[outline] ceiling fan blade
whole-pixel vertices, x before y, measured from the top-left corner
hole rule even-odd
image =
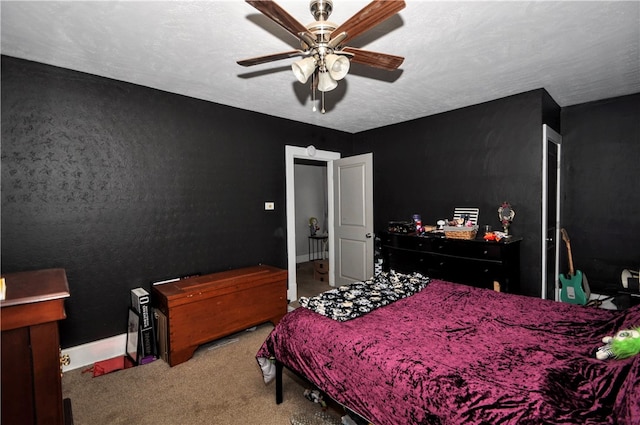
[[[315,41],[316,37],[310,33],[306,27],[293,17],[280,6],[272,0],[247,0],[245,1],[251,5],[297,38],[300,38],[299,33],[305,33]]]
[[[379,24],[402,10],[406,5],[404,0],[374,0],[342,24],[331,33],[332,39],[334,34],[337,35],[345,31],[348,35],[344,41],[354,38],[373,27]]]
[[[251,66],[260,64],[279,60],[299,56],[304,56],[305,52],[298,50],[294,50],[290,51],[284,52],[274,54],[256,57],[237,61],[238,64],[244,66]]]
[[[375,52],[351,47],[345,47],[340,51],[354,54],[350,61],[357,63],[382,69],[392,71],[398,68],[403,63],[404,59],[403,57],[382,53]]]

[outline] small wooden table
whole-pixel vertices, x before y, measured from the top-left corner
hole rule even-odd
[[[65,409],[62,397],[59,334],[58,321],[65,318],[64,299],[70,296],[65,269],[46,269],[42,270],[4,274],[7,289],[5,300],[0,301],[1,344],[2,423],[27,425],[34,424],[61,425],[65,423]]]
[[[320,260],[324,259],[325,246],[328,239],[328,235],[313,235],[308,237],[309,262],[320,258]]]

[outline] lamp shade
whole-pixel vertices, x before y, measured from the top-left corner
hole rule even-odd
[[[297,61],[292,64],[292,70],[298,81],[302,83],[306,83],[309,77],[314,73],[316,66],[316,60],[312,57],[308,57]]]
[[[319,72],[318,85],[318,91],[325,92],[330,91],[336,88],[338,84],[335,80],[331,77],[329,72]]]
[[[350,62],[347,57],[334,54],[327,54],[325,60],[325,64],[328,71],[331,77],[335,80],[340,80],[344,78],[347,74],[349,70],[350,66]]]

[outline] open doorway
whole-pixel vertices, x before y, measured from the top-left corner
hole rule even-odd
[[[328,242],[329,227],[328,218],[328,201],[327,162],[295,158],[294,163],[294,172],[296,251],[296,274],[297,294],[298,298],[314,296],[329,289],[328,274],[329,267]],[[297,305],[293,300],[291,304]]]
[[[334,280],[331,267],[333,256],[333,235],[331,231],[333,224],[333,166],[332,161],[340,158],[340,153],[317,150],[312,146],[306,148],[290,146],[285,146],[287,214],[288,288],[287,296],[290,301],[298,300],[298,264],[302,264],[304,259],[309,259],[309,219],[316,216],[308,212],[296,213],[297,195],[296,186],[303,186],[302,182],[297,182],[296,169],[296,163],[303,174],[317,175],[322,174],[325,180],[323,188],[299,188],[305,194],[309,194],[304,190],[322,191],[326,191],[326,198],[322,193],[322,198],[326,200],[326,209],[317,213],[318,224],[321,232],[328,232],[325,247],[322,240],[320,242],[330,270],[327,274],[328,282],[320,282],[325,284],[333,285]],[[306,215],[300,217],[301,213]]]

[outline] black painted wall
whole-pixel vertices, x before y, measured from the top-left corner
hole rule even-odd
[[[479,223],[500,227],[497,210],[503,201],[509,201],[516,213],[510,232],[525,239],[521,245],[521,293],[540,297],[541,196],[542,192],[541,171],[543,116],[550,125],[558,126],[560,109],[543,89],[521,94],[356,135],[358,151],[374,151],[374,198],[376,231],[384,230],[389,220],[409,220],[414,213],[421,214],[423,223],[435,224],[438,219],[451,218],[455,206],[480,208]]]
[[[570,236],[575,267],[582,270],[588,278],[591,287],[600,288],[604,292],[610,292],[621,285],[620,274],[624,268],[640,270],[640,94],[636,94],[563,108],[562,115],[563,130],[564,202],[562,220]]]
[[[477,206],[481,209],[480,222],[498,226],[497,207],[505,199],[512,203],[517,213],[512,231],[526,239],[522,246],[524,293],[539,296],[539,265],[541,125],[544,121],[563,134],[565,186],[563,220],[573,239],[575,264],[586,272],[595,291],[619,279],[621,268],[640,265],[640,197],[638,170],[640,151],[640,94],[560,109],[543,89],[354,135],[245,111],[107,79],[2,56],[2,273],[60,266],[67,270],[72,296],[67,303],[68,318],[60,324],[63,348],[123,333],[130,289],[153,281],[198,272],[204,273],[260,263],[286,267],[286,241],[284,145],[309,146],[348,154],[374,152],[374,200],[376,232],[384,229],[389,219],[409,219],[413,213],[421,213],[425,224],[450,215],[455,206]],[[276,201],[276,211],[263,211],[265,200]]]
[[[64,348],[124,333],[130,288],[141,286],[148,289],[153,281],[200,272],[205,273],[261,263],[286,268],[286,237],[284,145],[314,146],[349,154],[352,135],[205,102],[113,80],[2,56],[2,273],[58,267],[66,268],[72,297],[66,302],[68,318],[61,323],[61,343]],[[275,201],[276,211],[264,211],[264,201]]]

